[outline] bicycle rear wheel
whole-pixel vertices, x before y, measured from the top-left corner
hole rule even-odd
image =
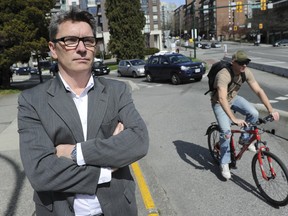
[[[219,128],[217,127],[213,127],[209,129],[207,134],[208,136],[208,145],[210,153],[214,161],[215,161],[219,166],[221,157],[220,152]]]
[[[280,159],[275,155],[270,152],[264,151],[261,154],[263,164],[263,168],[267,176],[266,180],[262,175],[258,158],[258,154],[255,154],[252,160],[252,172],[254,180],[262,196],[271,204],[279,206],[283,206],[288,204],[288,172],[286,167]]]

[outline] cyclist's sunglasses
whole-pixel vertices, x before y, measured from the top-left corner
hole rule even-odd
[[[240,61],[242,62],[238,61],[234,61],[239,65],[242,66],[246,65],[247,66],[249,64],[250,60],[246,60],[248,61]]]

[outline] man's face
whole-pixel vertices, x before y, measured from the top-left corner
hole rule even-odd
[[[79,41],[78,47],[69,47],[65,45],[63,41],[58,41],[57,43],[49,42],[49,47],[53,58],[58,59],[59,72],[72,73],[86,73],[91,71],[93,61],[95,52],[95,47],[85,47],[83,41]],[[55,39],[57,39],[69,36],[73,36],[81,38],[86,37],[94,37],[93,32],[89,24],[85,22],[77,22],[67,21],[59,24],[58,32]]]
[[[234,70],[235,74],[239,75],[242,71],[242,73],[246,71],[245,70],[247,66],[249,63],[250,62],[238,62],[234,60],[232,62],[233,72]]]

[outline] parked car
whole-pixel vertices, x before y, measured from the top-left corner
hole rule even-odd
[[[31,68],[28,66],[21,66],[23,67],[19,67],[15,68],[15,74],[18,75],[29,75],[30,73]]]
[[[38,69],[34,67],[30,67],[30,74],[32,75],[33,74],[37,74],[35,75],[39,74]]]
[[[288,39],[284,39],[276,41],[273,45],[275,47],[284,46],[288,46]]]
[[[94,76],[107,75],[110,73],[110,68],[105,65],[102,61],[97,61],[93,63],[92,72]]]
[[[210,49],[211,48],[209,44],[207,43],[201,43],[201,48],[204,49]]]
[[[217,42],[212,42],[211,44],[211,48],[221,48],[221,43]]]
[[[59,69],[58,68],[58,63],[57,62],[53,62],[50,67],[49,69],[49,73],[53,75],[54,76],[55,76]]]
[[[144,76],[145,76],[144,67],[144,66],[146,63],[144,60],[140,59],[132,59],[128,60],[121,60],[118,65],[118,71],[117,69],[118,76],[131,76],[135,78],[137,77]]]
[[[161,54],[155,54],[150,57],[147,62],[145,66],[145,71],[146,79],[149,83],[155,80],[169,80],[176,85],[188,80],[194,79],[196,81],[201,81],[203,75],[206,69],[204,63],[200,62],[194,62],[189,58],[181,54],[175,53],[163,53]]]

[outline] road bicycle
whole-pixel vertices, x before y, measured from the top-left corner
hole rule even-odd
[[[270,131],[258,126],[262,124],[265,124],[274,120],[272,115],[270,115],[253,124],[249,124],[250,129],[246,130],[244,128],[236,129],[231,129],[230,149],[231,155],[231,162],[229,165],[230,168],[236,168],[236,161],[240,160],[242,156],[246,151],[250,145],[255,145],[256,151],[255,155],[253,157],[251,166],[253,178],[260,193],[267,201],[273,205],[280,206],[284,206],[288,204],[288,172],[286,167],[282,161],[274,154],[270,152],[266,141],[261,140],[261,134],[266,133],[274,134],[276,131]],[[208,137],[208,145],[210,153],[216,164],[220,165],[220,151],[219,136],[220,128],[216,122],[212,122],[208,128],[206,134]],[[241,145],[235,142],[236,136],[242,133],[249,133],[250,136],[248,144]]]

